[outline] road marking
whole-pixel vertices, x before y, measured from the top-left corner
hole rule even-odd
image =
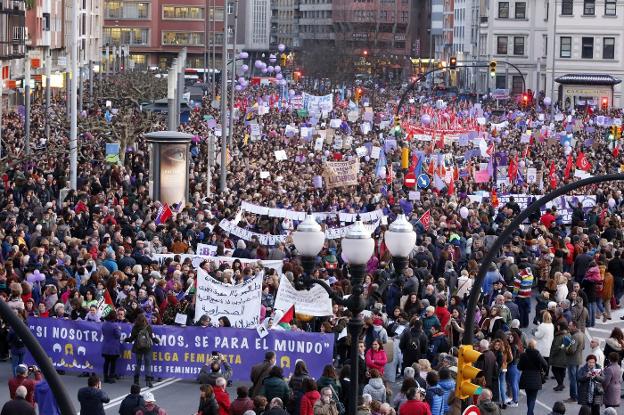
[[[151,388],[145,387],[141,389],[141,393],[149,391],[154,391],[166,387],[175,383],[181,380],[180,378],[171,378],[162,381],[154,383],[154,387]],[[104,410],[109,409],[120,405],[123,400],[127,395],[127,394],[120,396],[110,400],[105,406],[104,404]],[[80,415],[79,411],[76,415]]]
[[[610,334],[611,332],[611,330],[598,328],[594,327],[590,327],[592,328],[588,328],[588,330],[595,331],[601,333],[605,333]]]
[[[548,406],[539,400],[536,400],[536,403],[542,407],[548,410],[549,411],[551,411],[551,407]],[[520,391],[521,395],[525,396],[526,398],[526,393],[524,391]]]

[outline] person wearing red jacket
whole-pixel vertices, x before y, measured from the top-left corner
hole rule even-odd
[[[382,347],[379,340],[374,340],[372,343],[372,347],[366,353],[365,357],[366,365],[368,369],[377,369],[383,376],[385,366],[387,362],[387,357],[386,353]]]
[[[447,332],[447,327],[451,317],[450,313],[447,307],[446,300],[441,298],[437,302],[437,306],[435,310],[435,314],[440,322],[441,327],[442,331]]]
[[[227,382],[225,378],[221,377],[216,379],[216,384],[214,388],[214,395],[219,407],[219,415],[229,415],[231,408],[231,404],[229,395],[225,388],[226,388]]]
[[[24,364],[19,364],[16,369],[16,376],[8,381],[9,390],[11,399],[15,399],[15,393],[18,387],[22,385],[27,389],[27,394],[25,400],[31,404],[34,408],[35,403],[34,398],[34,393],[36,382],[40,381],[43,377],[40,371],[37,367],[34,367],[35,380],[29,378],[29,368]]]
[[[406,392],[407,401],[402,404],[399,409],[399,415],[432,415],[431,410],[428,403],[424,402],[425,396],[425,390],[421,388],[411,388]]]
[[[316,402],[320,399],[320,393],[318,392],[316,382],[311,378],[308,377],[303,379],[302,386],[304,393],[301,399],[299,415],[314,415],[314,406]]]

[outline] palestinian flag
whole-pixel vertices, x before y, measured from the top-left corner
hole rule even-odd
[[[294,318],[295,316],[295,312],[294,305],[292,305],[283,315],[279,321],[275,324],[281,326],[282,328],[286,330],[290,330],[290,324]]]

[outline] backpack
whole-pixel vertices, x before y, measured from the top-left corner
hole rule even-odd
[[[152,347],[153,343],[151,336],[147,327],[141,329],[138,334],[137,337],[135,345],[136,345],[137,349],[142,350],[148,350]]]

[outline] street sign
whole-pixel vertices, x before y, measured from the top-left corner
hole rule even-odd
[[[430,184],[430,180],[429,176],[425,174],[422,174],[418,176],[418,184],[417,184],[419,188],[424,189],[428,188]]]
[[[480,411],[477,406],[473,405],[469,405],[463,412],[462,415],[481,415]]]
[[[412,172],[410,172],[406,174],[404,180],[404,184],[406,187],[413,188],[416,184],[416,178],[414,173]]]

